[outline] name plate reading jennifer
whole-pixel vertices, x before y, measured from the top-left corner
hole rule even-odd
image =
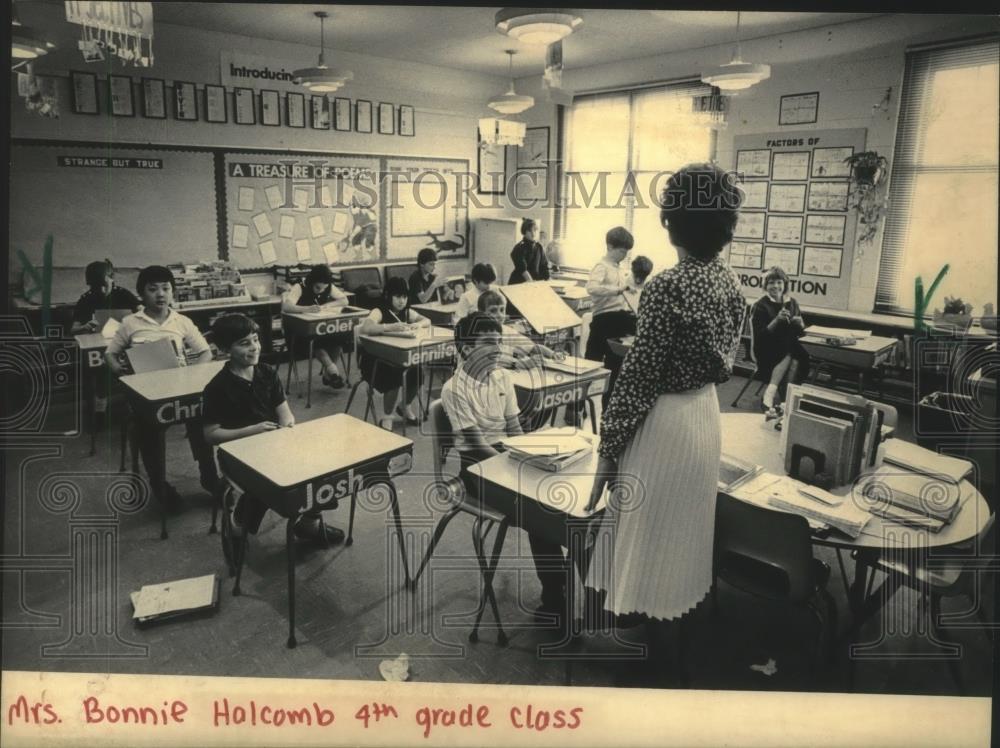
[[[404,364],[406,366],[414,366],[420,364],[426,364],[451,359],[456,355],[456,349],[453,342],[445,343],[433,343],[423,344],[417,349],[408,351]]]

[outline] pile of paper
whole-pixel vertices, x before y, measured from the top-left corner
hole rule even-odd
[[[860,488],[861,494],[874,503],[883,517],[887,506],[900,510],[903,517],[912,514],[922,515],[944,523],[949,523],[960,510],[962,494],[959,483],[940,476],[913,472],[890,465],[885,465],[866,477]]]
[[[885,445],[884,462],[915,472],[931,476],[936,476],[957,484],[971,472],[973,466],[970,461],[945,455],[926,449],[915,444],[898,439],[889,439]]]
[[[859,330],[843,328],[837,328],[815,325],[811,325],[804,330],[806,335],[824,338],[835,338],[861,340],[870,337],[872,334],[870,330]]]
[[[551,472],[557,472],[591,455],[593,450],[593,442],[588,438],[578,433],[574,427],[564,429],[552,429],[511,437],[501,442],[511,458]]]
[[[214,608],[218,600],[218,580],[215,574],[185,579],[160,584],[144,585],[139,591],[131,592],[130,596],[134,609],[133,618],[140,623],[165,619]]]

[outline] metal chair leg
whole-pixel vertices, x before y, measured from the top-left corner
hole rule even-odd
[[[418,581],[424,569],[429,562],[438,543],[450,521],[457,515],[460,510],[459,506],[455,506],[450,509],[441,517],[436,526],[434,531],[428,548],[416,571],[410,581],[410,591],[416,591]]]

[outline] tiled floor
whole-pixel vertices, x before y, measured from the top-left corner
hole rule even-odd
[[[232,597],[217,535],[207,535],[211,502],[201,490],[181,428],[168,434],[169,477],[185,497],[185,508],[169,518],[170,539],[159,541],[157,510],[152,505],[132,514],[109,516],[107,496],[113,494],[118,466],[118,430],[101,433],[96,456],[89,457],[87,436],[69,437],[9,451],[6,470],[3,668],[377,680],[379,661],[406,651],[412,658],[412,679],[418,681],[609,686],[650,685],[628,654],[644,641],[643,627],[584,637],[577,652],[590,660],[538,655],[538,646],[558,641],[555,631],[536,628],[531,619],[539,590],[523,533],[510,532],[494,587],[511,643],[498,648],[494,631],[485,627],[477,644],[468,643],[469,615],[477,605],[479,584],[467,516],[454,519],[416,593],[402,589],[397,545],[388,528],[386,512],[360,506],[353,547],[329,549],[297,546],[297,649],[285,648],[288,624],[284,523],[271,513],[251,545],[240,597]],[[902,591],[889,602],[894,615],[871,622],[863,632],[867,658],[852,661],[839,646],[833,663],[817,672],[808,667],[815,628],[810,613],[751,598],[722,585],[716,614],[705,604],[690,616],[685,655],[690,687],[712,689],[857,691],[875,693],[957,694],[946,660],[931,658],[938,646],[925,635],[914,594]],[[223,578],[219,607],[213,614],[139,629],[132,622],[128,593],[144,584],[216,572]],[[430,438],[409,429],[415,441],[415,470],[399,482],[400,502],[411,543],[426,542],[436,516],[423,507],[422,496],[430,463]],[[983,630],[963,629],[945,635],[962,647],[959,668],[967,694],[990,695],[994,651]],[[290,401],[300,421],[343,410],[347,395],[318,388],[310,411],[295,395]],[[830,582],[844,628],[847,601],[832,550],[815,550],[835,570]],[[98,621],[107,610],[107,635],[97,638],[70,635],[75,625]],[[91,571],[74,581],[73,551],[96,554],[109,552],[83,568]],[[87,532],[103,534],[107,545],[70,546],[74,530],[78,539]],[[719,389],[725,410],[743,380],[736,378]],[[982,576],[983,603],[992,611],[994,579]],[[961,598],[945,601],[945,612],[963,612],[971,601]],[[68,403],[54,404],[49,420],[70,419]],[[346,503],[327,517],[332,523],[347,526]],[[751,668],[771,660],[778,669],[770,676]],[[901,413],[900,434],[909,433],[909,414]],[[659,684],[677,685],[671,673],[663,673]],[[758,402],[747,396],[744,410]],[[360,402],[351,411],[361,416]]]

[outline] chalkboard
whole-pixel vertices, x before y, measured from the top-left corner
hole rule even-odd
[[[40,263],[46,236],[53,235],[53,267],[77,267],[110,256],[121,266],[139,266],[219,258],[213,157],[212,152],[71,144],[38,145],[14,142],[11,146],[10,209],[10,252],[20,250],[36,265]],[[16,259],[11,265],[12,273],[21,268]]]

